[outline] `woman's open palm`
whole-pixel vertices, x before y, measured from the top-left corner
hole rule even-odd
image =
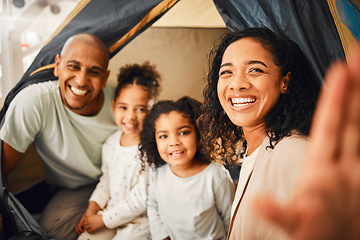
[[[288,203],[281,206],[262,196],[254,199],[254,209],[271,222],[285,230],[289,234],[290,239],[303,240],[317,240],[340,239],[345,240],[360,239],[360,44],[353,51],[348,66],[344,63],[335,63],[329,70],[325,77],[324,86],[320,96],[318,105],[314,115],[312,129],[310,135],[310,148],[293,195]]]

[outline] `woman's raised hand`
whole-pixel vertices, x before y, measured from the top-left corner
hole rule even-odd
[[[260,196],[254,199],[254,210],[270,221],[286,231],[291,239],[302,240],[317,240],[340,239],[345,240],[360,239],[360,45],[358,44],[353,50],[348,64],[338,62],[332,65],[326,75],[323,88],[320,96],[318,105],[314,115],[312,129],[310,135],[310,147],[301,172],[294,192],[289,202],[282,205],[278,205],[266,197]]]

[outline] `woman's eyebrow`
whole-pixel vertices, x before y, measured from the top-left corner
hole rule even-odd
[[[248,63],[246,64],[250,64],[248,65],[253,64],[260,64],[266,67],[268,66],[263,62],[258,60],[251,60],[246,62]]]
[[[222,67],[229,66],[233,66],[233,64],[231,63],[224,63],[220,66],[220,70]]]

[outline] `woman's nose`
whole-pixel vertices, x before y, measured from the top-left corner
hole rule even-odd
[[[249,89],[251,87],[251,83],[248,78],[247,78],[245,74],[239,74],[241,73],[234,75],[232,80],[230,84],[230,88],[234,90]]]

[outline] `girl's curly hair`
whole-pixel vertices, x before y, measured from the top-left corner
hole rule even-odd
[[[265,28],[248,28],[243,30],[230,33],[224,37],[219,45],[210,52],[210,70],[207,77],[207,85],[204,90],[204,101],[202,115],[199,120],[203,139],[209,155],[208,157],[213,157],[217,154],[228,159],[232,163],[237,160],[236,144],[244,140],[242,128],[233,124],[228,117],[220,104],[217,93],[217,88],[219,77],[219,72],[222,61],[223,54],[229,45],[243,38],[252,38],[261,43],[263,47],[273,55],[274,63],[280,68],[281,76],[286,76],[289,71],[291,74],[288,89],[286,94],[281,94],[277,103],[266,118],[267,135],[271,138],[268,147],[273,148],[284,136],[290,136],[293,132],[305,136],[309,134],[310,125],[313,113],[321,86],[321,82],[317,78],[311,65],[297,44],[293,41],[283,35],[277,35],[269,29]]]
[[[166,114],[175,111],[184,114],[189,117],[190,121],[195,127],[199,145],[195,154],[194,158],[199,161],[208,162],[204,155],[200,149],[203,148],[203,144],[201,144],[200,137],[201,136],[197,125],[197,120],[201,113],[201,102],[192,98],[185,96],[176,101],[165,100],[157,102],[151,109],[145,119],[143,124],[143,128],[140,137],[140,143],[139,147],[140,153],[140,158],[142,162],[142,170],[146,169],[145,168],[146,162],[150,165],[154,165],[155,167],[159,167],[165,164],[166,162],[162,160],[159,154],[156,142],[155,133],[155,122],[162,114]]]
[[[161,77],[157,70],[156,70],[154,65],[150,65],[146,60],[142,65],[136,64],[128,64],[120,68],[117,80],[118,84],[116,88],[114,96],[115,101],[118,96],[120,91],[125,85],[132,84],[143,86],[149,90],[150,94],[150,99],[156,99],[161,89],[160,85]]]

